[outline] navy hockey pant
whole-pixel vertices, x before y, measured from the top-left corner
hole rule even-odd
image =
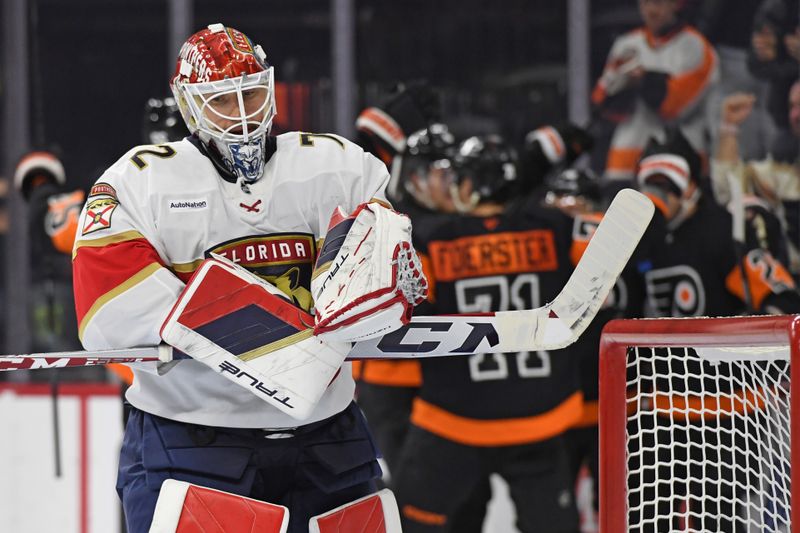
[[[133,408],[127,424],[121,452],[117,488],[122,500],[128,533],[146,533],[149,529],[160,487],[164,480],[171,478],[286,506],[290,513],[289,532],[307,532],[309,518],[375,491],[374,479],[381,476],[376,449],[361,412],[354,403],[347,408],[333,417],[286,432],[273,432],[257,429],[216,428],[183,423],[158,417]]]

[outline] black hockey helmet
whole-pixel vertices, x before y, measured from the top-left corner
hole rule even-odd
[[[547,180],[546,185],[548,193],[552,193],[559,196],[581,196],[596,202],[601,199],[601,193],[599,183],[599,179],[595,173],[590,169],[567,168],[555,176]]]
[[[431,199],[428,193],[430,172],[435,169],[450,171],[450,162],[455,152],[456,146],[455,138],[444,123],[434,123],[425,128],[414,132],[407,138],[404,152],[397,158],[395,163],[399,168],[392,169],[399,175],[398,183],[402,186],[390,187],[389,193],[392,200],[399,201],[409,196],[420,205],[433,209],[439,209],[431,203]]]
[[[518,159],[516,150],[507,143],[501,136],[494,134],[469,137],[460,143],[452,161],[459,185],[469,178],[472,185],[473,195],[472,201],[473,205],[481,201],[490,201],[504,202],[510,199],[516,192],[519,182],[517,169]]]
[[[174,98],[167,97],[162,99],[158,98],[150,98],[145,105],[142,127],[143,142],[149,144],[160,144],[180,140],[190,134],[181,116],[180,111]]]

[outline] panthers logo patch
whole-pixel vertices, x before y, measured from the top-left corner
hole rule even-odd
[[[82,229],[82,235],[86,235],[101,230],[111,228],[111,221],[114,210],[118,207],[119,203],[117,199],[113,197],[104,197],[95,200],[91,200],[87,205],[86,210],[86,215],[84,219],[84,225]]]

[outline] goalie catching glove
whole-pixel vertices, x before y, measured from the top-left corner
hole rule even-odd
[[[337,341],[358,341],[373,338],[398,329],[409,321],[413,308],[427,297],[428,285],[422,270],[421,262],[411,244],[411,223],[407,217],[378,203],[361,204],[349,217],[338,207],[330,222],[325,242],[320,252],[311,285],[316,311],[314,334],[323,339]]]

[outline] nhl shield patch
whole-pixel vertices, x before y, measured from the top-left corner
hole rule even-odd
[[[87,204],[86,213],[82,230],[82,235],[86,235],[104,229],[108,229],[111,225],[111,221],[114,210],[118,207],[119,203],[117,199],[112,197],[103,197],[91,201]]]

